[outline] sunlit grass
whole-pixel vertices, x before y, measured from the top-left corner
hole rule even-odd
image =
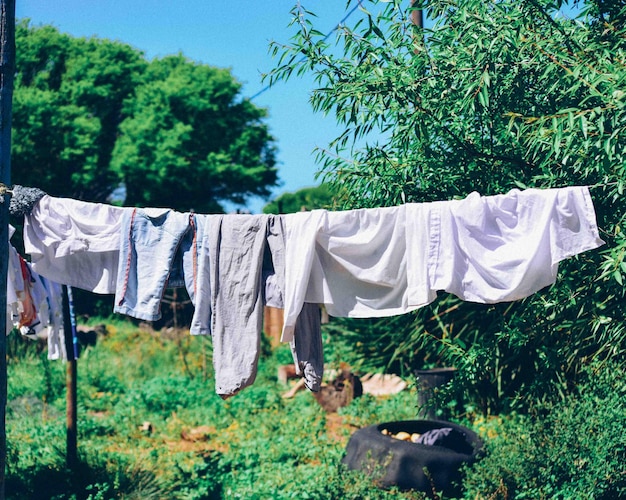
[[[32,498],[45,490],[49,498],[359,498],[365,490],[369,498],[420,498],[422,494],[400,494],[374,488],[368,480],[340,469],[340,463],[350,432],[381,419],[413,418],[416,412],[415,396],[410,390],[387,399],[364,396],[336,414],[326,414],[308,391],[299,392],[292,400],[280,397],[289,388],[276,379],[276,367],[291,359],[286,345],[272,351],[265,346],[255,384],[225,401],[214,393],[210,338],[189,336],[185,331],[155,332],[120,320],[107,321],[107,335],[100,336],[96,346],[84,350],[78,362],[78,443],[81,473],[79,478],[65,467],[65,362],[47,360],[45,351],[37,351],[35,344],[20,345],[9,361],[8,466],[7,498]],[[44,486],[41,481],[54,482],[56,486]]]

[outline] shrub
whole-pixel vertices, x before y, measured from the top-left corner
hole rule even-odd
[[[595,365],[585,370],[584,382],[563,401],[555,404],[541,404],[531,409],[528,415],[514,415],[501,419],[495,419],[478,426],[478,430],[488,434],[485,439],[487,455],[470,470],[465,483],[467,499],[486,498],[572,499],[583,498],[606,499],[623,498],[626,493],[626,415],[623,404],[626,393],[626,376],[621,365],[613,363]]]

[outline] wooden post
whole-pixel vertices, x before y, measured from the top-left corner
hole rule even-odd
[[[66,436],[66,462],[68,469],[75,470],[78,463],[77,444],[77,359],[72,359],[67,362],[66,375],[66,425],[67,429]]]
[[[13,83],[15,68],[15,0],[0,0],[0,182],[10,186],[11,130]],[[0,354],[0,500],[5,500],[6,442],[7,366],[6,359],[6,304],[7,292],[6,288],[8,257],[8,198],[5,194],[5,202],[0,205]]]
[[[417,8],[411,12],[411,16],[412,22],[416,27],[423,28],[423,10],[421,9],[417,9]],[[412,0],[410,5],[414,6],[416,2],[415,0]]]

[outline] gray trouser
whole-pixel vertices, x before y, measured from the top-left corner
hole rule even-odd
[[[294,333],[294,337],[290,344],[291,349],[296,369],[296,374],[303,376],[306,387],[312,391],[318,392],[321,387],[324,366],[323,349],[321,333],[321,312],[318,304],[304,303],[301,311],[298,316],[295,327]]]
[[[216,392],[225,399],[253,383],[257,373],[264,304],[283,308],[284,273],[285,265],[284,253],[285,235],[283,220],[281,216],[230,214],[198,216],[198,228],[203,228],[198,258],[194,316],[192,320],[191,334],[212,334]],[[323,358],[319,314],[319,306],[309,303],[298,318],[298,328],[291,346],[297,372],[305,377],[306,385],[312,390],[319,390],[323,369]]]

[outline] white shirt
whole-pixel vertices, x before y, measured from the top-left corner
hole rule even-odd
[[[436,252],[429,254],[430,289],[453,293],[463,300],[482,303],[494,303],[522,299],[555,282],[560,261],[604,244],[599,235],[592,201],[587,187],[570,187],[558,189],[529,189],[522,191],[515,189],[506,194],[486,197],[473,193],[463,200],[435,203],[431,212],[431,232],[436,241],[431,244],[431,249],[436,247]]]
[[[132,210],[132,208],[122,208],[104,204],[84,202],[66,198],[57,198],[46,195],[40,199],[30,214],[25,216],[24,233],[25,252],[31,255],[33,269],[38,273],[53,281],[102,294],[110,294],[115,293],[119,254],[121,217],[124,210]]]

